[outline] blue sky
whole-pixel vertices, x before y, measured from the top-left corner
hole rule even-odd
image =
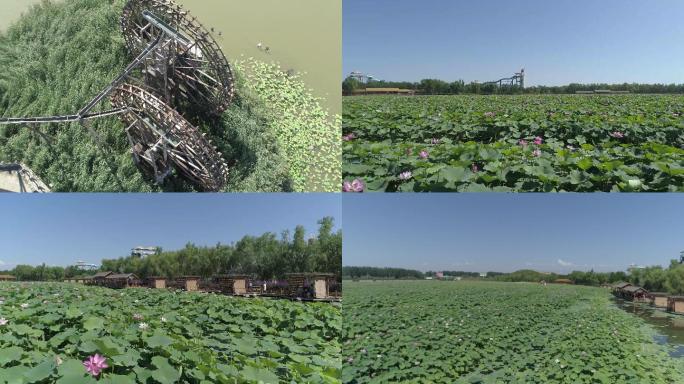
[[[11,268],[16,264],[29,264],[68,265],[80,260],[98,263],[104,258],[127,256],[133,246],[159,246],[168,250],[182,248],[188,241],[200,245],[214,245],[219,242],[226,244],[236,241],[246,235],[260,235],[266,232],[280,233],[301,224],[312,234],[318,230],[317,221],[326,216],[334,216],[337,229],[341,227],[341,202],[338,194],[70,194],[18,195],[4,194],[0,200],[0,251],[1,269]]]
[[[343,72],[345,76],[355,69],[385,80],[405,80],[414,81],[424,78],[438,78],[446,80],[487,81],[510,75],[525,66],[527,85],[556,85],[572,83],[607,82],[684,83],[684,0],[645,1],[641,0],[522,0],[518,1],[496,0],[343,0]]]
[[[574,270],[623,271],[632,263],[639,265],[669,265],[670,259],[676,259],[684,248],[684,194],[503,194],[383,194],[345,195],[343,201],[345,228],[343,243],[343,265],[348,266],[390,266],[424,270],[508,271],[523,269],[566,273]]]

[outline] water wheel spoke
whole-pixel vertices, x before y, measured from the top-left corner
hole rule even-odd
[[[131,84],[124,84],[116,89],[112,99],[114,107],[128,106],[128,112],[119,115],[126,125],[133,142],[142,148],[134,151],[139,158],[140,168],[159,181],[165,178],[164,172],[158,172],[162,165],[173,166],[176,170],[199,188],[204,190],[217,191],[225,184],[227,172],[225,163],[219,154],[202,135],[198,129],[191,124],[172,108],[161,101],[157,96]],[[151,156],[150,151],[158,155]]]

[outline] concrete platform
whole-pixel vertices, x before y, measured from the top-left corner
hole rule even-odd
[[[37,193],[50,192],[50,189],[28,168],[21,164],[10,164],[0,163],[0,192],[29,193]]]

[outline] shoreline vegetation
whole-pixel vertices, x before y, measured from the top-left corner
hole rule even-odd
[[[622,282],[628,282],[642,287],[649,291],[680,295],[684,294],[684,265],[677,260],[673,259],[668,267],[654,266],[634,268],[627,272],[621,271],[607,272],[581,271],[573,271],[567,274],[540,272],[535,270],[527,269],[506,273],[492,271],[484,272],[454,271],[440,271],[444,280],[451,280],[458,278],[470,280],[506,282],[520,282],[539,283],[543,281],[551,283],[559,279],[565,283],[588,286],[602,286]],[[389,267],[342,266],[342,277],[344,281],[355,280],[423,280],[427,278],[437,279],[437,272],[433,271],[422,272],[417,270]]]
[[[190,121],[210,136],[231,167],[224,191],[238,192],[319,191],[337,191],[340,183],[341,145],[339,138],[340,116],[330,116],[308,89],[299,75],[286,74],[277,64],[268,64],[251,58],[231,61],[236,77],[237,98],[219,119]],[[67,0],[58,2],[45,2],[35,5],[0,36],[0,116],[7,117],[56,115],[73,113],[117,75],[131,61],[118,25],[124,0]],[[0,162],[24,162],[57,192],[114,192],[193,191],[192,187],[179,178],[172,178],[161,187],[143,178],[133,163],[123,127],[116,117],[93,120],[91,127],[97,138],[92,137],[87,129],[77,123],[44,125],[33,129],[14,126],[0,126]]]
[[[516,85],[499,87],[495,84],[474,82],[467,83],[461,79],[451,82],[438,79],[423,79],[417,82],[403,81],[371,81],[363,83],[352,77],[348,77],[342,82],[343,95],[352,95],[354,91],[366,88],[396,88],[415,91],[415,94],[424,95],[447,95],[470,94],[492,95],[499,94],[569,94],[598,91],[639,94],[684,94],[684,84],[666,84],[628,83],[615,84],[603,83],[573,83],[565,85],[551,86],[540,85],[521,87]]]

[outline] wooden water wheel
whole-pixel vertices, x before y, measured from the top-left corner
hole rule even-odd
[[[218,45],[211,35],[194,17],[170,0],[129,0],[125,6],[121,20],[121,26],[129,53],[134,56],[138,54],[160,35],[169,38],[168,31],[173,31],[174,38],[166,45],[142,63],[143,82],[168,104],[182,112],[195,112],[220,114],[228,107],[234,95],[233,75],[229,63]]]
[[[228,167],[221,154],[202,133],[175,110],[154,95],[139,87],[129,84],[123,84],[114,90],[111,97],[112,104],[118,108],[127,108],[126,112],[118,115],[127,127],[126,132],[131,145],[133,158],[138,167],[147,175],[154,178],[157,183],[161,183],[174,169],[186,179],[200,189],[206,191],[220,191],[225,184],[228,173]]]

